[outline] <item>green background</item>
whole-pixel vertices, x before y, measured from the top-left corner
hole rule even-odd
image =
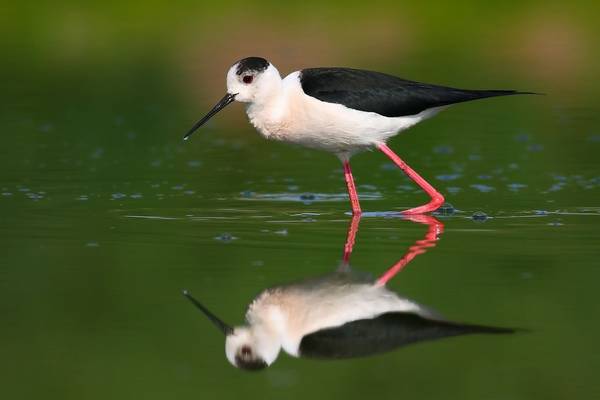
[[[600,60],[598,7],[591,2],[509,2],[483,6],[478,2],[241,2],[60,2],[0,5],[1,89],[0,126],[0,392],[6,398],[92,399],[97,398],[361,398],[365,396],[468,399],[593,398],[599,393],[597,338],[600,333],[596,289],[599,278],[600,148],[598,104]],[[241,324],[246,305],[262,288],[334,271],[340,258],[350,216],[340,164],[334,156],[263,140],[247,122],[242,105],[232,105],[185,144],[181,135],[225,93],[225,71],[238,59],[253,55],[266,57],[284,74],[310,66],[346,66],[383,71],[410,79],[459,87],[513,89],[543,92],[545,96],[508,97],[458,105],[392,140],[389,145],[436,186],[459,211],[440,218],[446,227],[436,247],[415,259],[390,285],[391,289],[438,310],[452,320],[527,328],[531,332],[508,336],[469,336],[416,345],[377,357],[333,362],[298,360],[283,354],[269,370],[253,375],[229,366],[224,356],[223,338],[179,294],[186,287],[229,322]],[[424,234],[427,227],[387,215],[369,214],[362,220],[352,263],[358,270],[381,274]],[[360,154],[351,161],[366,211],[395,211],[421,204],[426,198],[379,153]],[[494,217],[480,224],[469,217],[477,210]]]

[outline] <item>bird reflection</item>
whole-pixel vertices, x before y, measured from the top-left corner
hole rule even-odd
[[[272,364],[282,349],[291,356],[324,359],[340,359],[367,356],[390,351],[411,343],[467,334],[486,333],[490,334],[513,333],[512,329],[453,322],[445,319],[430,308],[423,306],[388,289],[386,284],[412,260],[435,246],[444,227],[440,221],[430,215],[405,216],[410,221],[426,225],[428,229],[424,237],[409,248],[402,258],[376,279],[368,274],[351,270],[349,262],[360,222],[360,216],[353,217],[349,227],[341,265],[334,272],[323,276],[266,289],[254,299],[247,309],[245,325],[232,328],[215,315],[184,290],[184,294],[226,337],[226,357],[236,367],[249,370],[262,369]]]

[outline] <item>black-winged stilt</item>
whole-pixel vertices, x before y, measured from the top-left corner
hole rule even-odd
[[[236,367],[251,370],[262,369],[272,364],[282,349],[291,356],[326,359],[361,357],[386,352],[411,343],[459,335],[483,333],[512,333],[513,329],[459,323],[446,320],[431,309],[399,295],[387,288],[385,284],[415,257],[433,247],[443,231],[443,224],[432,216],[424,215],[407,216],[411,221],[429,225],[424,240],[418,240],[401,259],[376,280],[363,273],[352,272],[348,264],[357,231],[360,217],[354,216],[349,227],[342,263],[336,272],[321,277],[266,289],[253,300],[247,309],[245,326],[231,327],[200,303],[187,291],[182,292],[226,337],[226,358]]]
[[[353,214],[361,214],[361,209],[349,162],[351,156],[361,150],[378,148],[431,197],[430,203],[403,211],[404,214],[420,214],[436,210],[444,203],[444,197],[438,191],[410,167],[386,145],[388,139],[421,121],[431,117],[447,106],[456,103],[491,97],[533,93],[510,90],[466,90],[416,82],[377,72],[345,68],[310,68],[294,72],[282,79],[277,69],[265,59],[258,57],[249,57],[236,62],[227,72],[227,93],[183,138],[188,139],[192,133],[223,108],[234,101],[248,103],[247,112],[250,121],[265,138],[294,143],[331,152],[337,155],[342,162]]]

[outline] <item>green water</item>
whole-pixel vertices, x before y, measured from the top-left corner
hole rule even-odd
[[[165,398],[364,398],[374,394],[382,398],[529,399],[595,398],[600,391],[596,376],[600,366],[597,288],[600,277],[600,123],[595,74],[600,56],[588,47],[579,69],[554,71],[549,67],[528,75],[512,68],[517,58],[498,65],[486,44],[499,28],[471,25],[483,34],[474,37],[456,27],[481,18],[466,13],[455,24],[441,25],[434,8],[426,13],[425,34],[414,36],[424,50],[390,49],[411,57],[377,58],[367,51],[372,42],[354,37],[356,48],[328,49],[316,38],[340,38],[317,21],[312,28],[324,35],[310,38],[299,20],[311,10],[299,11],[287,31],[280,25],[251,24],[261,41],[271,28],[282,37],[250,48],[259,54],[272,56],[284,74],[298,67],[333,63],[376,69],[417,79],[469,87],[512,88],[545,92],[546,96],[510,97],[458,105],[392,140],[389,146],[439,189],[457,212],[437,217],[445,227],[435,246],[416,258],[389,285],[392,290],[439,311],[451,320],[527,329],[510,336],[466,336],[412,345],[384,355],[345,361],[298,360],[283,354],[268,370],[249,374],[228,364],[221,335],[180,295],[185,287],[232,324],[241,323],[248,301],[265,288],[331,272],[339,265],[350,219],[341,166],[334,156],[263,140],[245,120],[241,105],[232,105],[184,144],[182,134],[223,94],[225,69],[246,50],[221,43],[206,25],[192,32],[196,17],[211,19],[198,9],[186,16],[149,7],[138,21],[135,6],[120,20],[120,9],[60,11],[49,6],[48,24],[35,12],[28,21],[31,35],[8,18],[2,29],[20,35],[1,37],[10,56],[0,68],[6,80],[0,112],[0,352],[0,392],[4,398],[94,399]],[[353,268],[378,276],[400,259],[414,242],[423,238],[428,227],[388,213],[421,204],[427,200],[381,153],[375,152],[354,156],[352,165],[364,211],[351,262]],[[281,40],[299,35],[317,50],[307,55],[283,46]],[[584,32],[589,44],[596,28],[582,13],[567,13]],[[510,18],[530,14],[509,8],[492,10]],[[196,39],[195,57],[181,49]],[[483,222],[470,218],[478,210],[490,216]],[[497,52],[511,52],[507,42],[497,42]],[[222,9],[213,24],[228,18]],[[556,66],[562,53],[550,55]],[[244,17],[233,18],[244,28]],[[202,58],[217,53],[216,61]]]

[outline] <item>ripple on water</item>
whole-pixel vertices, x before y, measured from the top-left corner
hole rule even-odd
[[[489,218],[487,214],[481,211],[477,211],[472,214],[471,219],[478,222],[483,222],[487,220]]]
[[[269,201],[276,201],[299,202],[305,203],[320,202],[328,202],[347,201],[348,197],[346,193],[336,193],[332,194],[318,193],[258,193],[249,191],[245,191],[240,193],[238,200]],[[382,195],[378,192],[361,192],[361,200],[374,200],[381,199]]]
[[[479,192],[486,193],[494,191],[495,189],[494,187],[482,184],[471,184],[470,187],[479,191]]]

